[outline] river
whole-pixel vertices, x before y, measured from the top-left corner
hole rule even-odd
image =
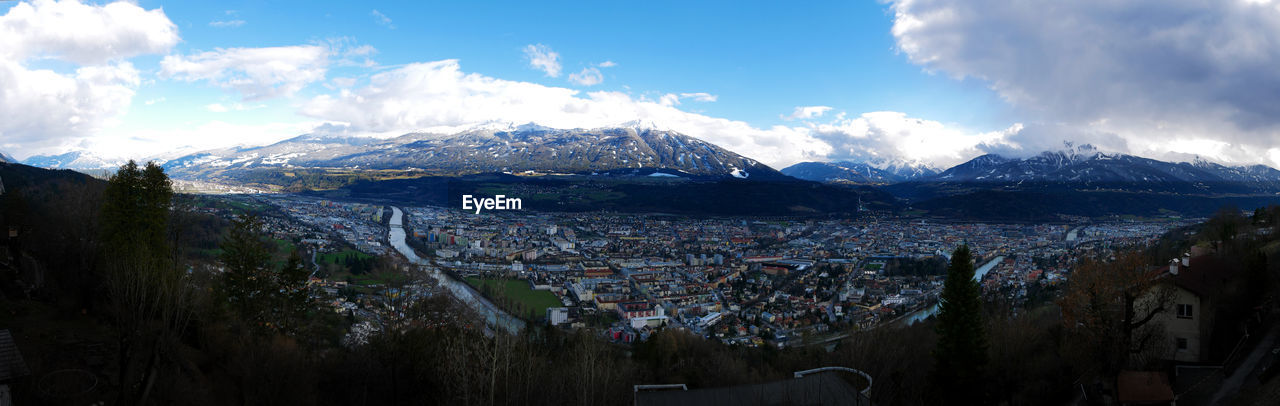
[[[924,320],[933,315],[939,310],[937,302],[928,308],[919,310],[895,322],[905,326],[909,326],[917,322]],[[975,270],[975,280],[981,282],[982,278],[1001,261],[1005,258],[1002,256],[998,256],[979,268]]]
[[[428,274],[435,278],[441,286],[447,289],[450,293],[486,318],[487,325],[491,327],[499,326],[513,334],[525,327],[525,322],[503,311],[464,282],[456,280],[448,274],[431,265],[429,261],[419,257],[405,241],[406,233],[403,227],[403,213],[398,207],[392,207],[393,213],[390,223],[388,239],[393,247],[412,263],[419,265],[426,266],[429,270]]]

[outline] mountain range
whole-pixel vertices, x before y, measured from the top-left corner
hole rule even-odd
[[[792,187],[781,183],[808,181],[833,184],[834,188],[814,189],[803,194],[833,193],[844,196],[842,186],[859,186],[859,194],[869,197],[873,186],[882,207],[906,205],[959,216],[1002,218],[1013,212],[1026,219],[1069,212],[1087,216],[1134,211],[1150,214],[1176,206],[1187,212],[1201,213],[1242,197],[1240,205],[1270,204],[1280,193],[1280,170],[1261,165],[1226,166],[1198,158],[1190,162],[1167,162],[1131,155],[1102,152],[1089,145],[1074,145],[1024,158],[986,154],[942,171],[918,162],[886,159],[857,162],[803,162],[779,171],[708,142],[650,125],[634,124],[592,129],[554,129],[531,124],[518,125],[495,123],[460,130],[411,133],[391,138],[375,138],[325,134],[307,134],[268,145],[209,150],[166,160],[157,159],[174,178],[257,185],[286,191],[335,190],[360,183],[426,176],[457,177],[484,174],[579,176],[588,179],[675,185],[678,180],[704,182],[704,187],[680,185],[688,199],[717,189],[713,182],[742,181],[728,186],[732,194],[746,199],[741,187],[773,188],[777,195]],[[99,158],[84,150],[57,155],[29,157],[21,163],[49,168],[96,169],[116,167],[121,163]],[[608,192],[639,196],[663,195],[652,188],[640,190],[611,183]],[[552,189],[582,187],[577,179],[564,184],[548,183]],[[511,185],[528,176],[515,176],[500,181]],[[360,187],[365,191],[387,192],[383,187]],[[1179,196],[1181,206],[1170,203],[1170,196]],[[830,200],[835,211],[844,199]],[[1088,202],[1083,208],[1066,206],[1082,201]],[[623,210],[625,202],[612,202],[613,207]],[[645,210],[661,210],[658,201]]]
[[[16,162],[31,166],[53,169],[93,170],[100,169],[112,169],[118,167],[125,162],[119,160],[103,158],[89,151],[78,150],[56,155],[38,155],[32,156],[20,161],[14,160],[10,158],[9,162]]]
[[[823,182],[828,182],[862,184],[891,184],[937,175],[938,170],[922,163],[897,160],[871,160],[864,162],[803,162],[784,168],[779,172],[800,179]]]
[[[517,173],[572,173],[583,174],[632,169],[660,169],[663,176],[717,178],[783,179],[787,177],[770,167],[707,142],[679,133],[640,126],[590,129],[555,129],[528,124],[518,126],[474,128],[451,134],[412,133],[388,139],[308,134],[265,146],[232,148],[201,152],[162,163],[174,177],[202,179],[232,178],[249,171],[265,169],[308,168],[328,168],[352,170],[420,170],[428,173],[457,175],[494,172]]]
[[[992,154],[984,155],[925,179],[932,181],[959,182],[1008,182],[1041,181],[1090,183],[1103,182],[1207,183],[1220,182],[1232,182],[1249,184],[1268,189],[1280,187],[1280,170],[1261,165],[1228,167],[1198,158],[1191,162],[1173,163],[1130,155],[1101,153],[1087,144],[1073,149],[1050,151],[1025,159],[1011,159]]]
[[[1263,165],[1239,166],[1226,166],[1197,158],[1191,162],[1166,162],[1132,155],[1100,152],[1088,144],[1055,151],[1046,151],[1028,158],[1009,158],[993,154],[983,155],[934,175],[909,180],[889,187],[890,191],[901,197],[917,198],[951,194],[972,189],[1005,190],[1044,190],[1115,191],[1212,195],[1274,194],[1280,191],[1280,171]]]

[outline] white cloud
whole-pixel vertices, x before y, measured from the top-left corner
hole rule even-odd
[[[167,99],[164,97],[157,97],[159,98],[150,99],[145,101],[144,104],[147,105],[152,105],[165,102]]]
[[[548,77],[559,77],[561,70],[561,66],[559,60],[559,54],[551,50],[551,48],[542,44],[528,45],[522,50],[531,67],[543,71]]]
[[[394,30],[396,27],[393,22],[389,17],[377,10],[373,9],[370,14],[374,18],[375,22],[390,29]]]
[[[606,61],[598,64],[597,66],[601,68],[608,68],[617,66],[617,64],[610,60]]]
[[[180,55],[168,55],[161,62],[161,75],[190,82],[203,81],[227,89],[239,92],[245,100],[259,100],[284,95],[291,95],[308,84],[323,80],[329,61],[330,51],[327,47],[316,45],[258,48],[240,48],[220,49],[186,56]]]
[[[997,94],[1037,124],[1016,137],[1019,143],[1060,145],[1062,139],[1031,139],[1027,137],[1056,137],[1064,135],[1119,139],[1128,152],[1163,159],[1177,158],[1192,145],[1219,146],[1201,150],[1207,157],[1230,163],[1280,163],[1265,154],[1280,135],[1280,68],[1280,8],[1274,2],[1175,0],[1144,0],[1117,2],[1108,0],[1010,2],[991,0],[957,2],[936,0],[899,0],[893,2],[894,24],[892,31],[899,49],[913,62],[930,71],[985,81]]]
[[[146,10],[132,3],[117,2],[99,6],[83,4],[72,0],[59,1],[39,0],[30,3],[23,2],[12,6],[4,16],[0,16],[0,59],[15,61],[44,58],[59,59],[82,65],[95,65],[145,54],[164,53],[179,41],[177,28],[160,9]]]
[[[698,92],[696,93],[667,93],[660,96],[657,103],[668,106],[673,106],[680,105],[684,99],[691,99],[697,102],[717,102],[718,96],[703,92]]]
[[[0,150],[18,155],[72,144],[118,123],[118,117],[126,113],[141,82],[138,71],[127,59],[139,55],[165,52],[178,41],[176,26],[159,9],[145,10],[132,3],[119,2],[102,5],[87,5],[72,1],[36,1],[13,5],[0,19],[0,108],[5,118],[0,121]],[[27,64],[40,59],[56,59],[69,62],[71,67],[60,69],[33,69]]]
[[[372,56],[379,52],[376,48],[368,44],[358,45],[354,38],[348,37],[335,37],[326,39],[322,43],[327,49],[327,53],[331,60],[330,64],[334,66],[343,67],[355,66],[359,67],[370,68],[377,66],[376,62],[372,60]]]
[[[332,87],[339,88],[349,88],[353,86],[357,83],[357,78],[349,77],[335,77],[330,80]]]
[[[718,100],[718,96],[703,92],[699,92],[695,93],[681,93],[680,96],[682,98],[688,98],[698,102],[714,102]]]
[[[1,61],[0,69],[0,108],[6,118],[0,122],[0,150],[23,154],[25,150],[61,145],[77,138],[87,136],[113,122],[114,118],[126,112],[139,83],[138,71],[127,61],[112,65],[80,67],[73,74],[65,75],[49,70],[31,70],[11,61]]]
[[[344,51],[344,55],[349,57],[354,56],[371,56],[377,53],[376,49],[370,45],[358,45],[360,46],[349,47]]]
[[[246,23],[244,20],[237,19],[233,20],[219,20],[211,21],[209,24],[210,27],[221,28],[233,28],[242,26]]]
[[[808,120],[820,117],[832,109],[832,107],[826,106],[797,106],[790,115],[780,116],[785,120]]]
[[[104,157],[126,159],[160,158],[169,159],[200,151],[225,148],[238,145],[266,145],[302,134],[322,124],[314,121],[276,122],[261,124],[246,124],[216,120],[201,123],[180,125],[175,127],[117,128],[110,129],[78,146]]]
[[[216,113],[223,113],[231,111],[246,111],[266,107],[264,104],[252,105],[247,105],[240,103],[235,103],[228,105],[224,105],[220,103],[214,103],[205,106],[208,111]]]
[[[660,96],[658,103],[664,106],[675,106],[681,104],[679,95],[672,93],[668,93]]]
[[[582,86],[591,86],[599,84],[603,82],[603,76],[599,69],[592,67],[588,67],[577,73],[571,73],[568,77],[569,82]]]
[[[942,168],[953,166],[997,148],[1016,149],[1018,145],[1010,145],[1009,139],[1023,130],[1022,124],[1016,124],[1004,130],[981,133],[967,131],[935,121],[913,118],[899,112],[870,112],[851,119],[840,119],[824,124],[812,124],[808,127],[814,136],[832,146],[832,152],[823,158],[834,161],[863,161],[875,159],[899,159],[930,164]]]

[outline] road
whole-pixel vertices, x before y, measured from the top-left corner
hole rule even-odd
[[[1208,403],[1212,405],[1225,404],[1240,393],[1241,388],[1247,378],[1257,379],[1256,369],[1263,358],[1273,349],[1280,334],[1280,327],[1272,327],[1249,354],[1230,377],[1226,378]]]

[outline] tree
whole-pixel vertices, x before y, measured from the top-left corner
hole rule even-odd
[[[122,386],[116,403],[123,403],[136,395],[139,403],[144,403],[156,377],[158,365],[167,347],[173,344],[188,319],[188,300],[191,296],[184,276],[169,255],[166,238],[170,207],[173,194],[170,181],[161,167],[150,162],[141,170],[134,161],[129,161],[111,177],[103,193],[102,224],[103,240],[106,248],[103,257],[105,278],[119,334],[119,377]],[[139,347],[149,348],[143,377],[135,378],[131,372]]]
[[[260,233],[261,223],[255,215],[242,214],[232,222],[232,226],[221,245],[223,251],[221,259],[226,269],[224,276],[225,293],[230,304],[238,313],[240,318],[251,325],[265,328],[268,322],[266,314],[270,309],[268,298],[272,289],[276,288],[270,269],[270,252]]]
[[[1164,267],[1150,265],[1139,251],[1126,251],[1118,254],[1109,262],[1088,258],[1082,259],[1073,270],[1067,290],[1059,302],[1061,309],[1069,359],[1077,360],[1079,370],[1100,372],[1102,380],[1109,383],[1122,369],[1143,366],[1157,359],[1164,343],[1162,330],[1156,321],[1158,315],[1169,310],[1172,306],[1174,291],[1164,279]]]
[[[935,363],[932,378],[937,397],[965,402],[981,403],[984,398],[984,382],[985,367],[988,361],[986,335],[982,315],[982,304],[979,285],[974,278],[974,269],[970,251],[967,245],[962,245],[953,252],[946,281],[940,298],[937,331],[939,338],[933,354]]]
[[[1229,205],[1223,207],[1205,223],[1204,236],[1215,245],[1219,254],[1236,254],[1243,250],[1236,238],[1241,235],[1251,233],[1250,227],[1251,221],[1243,216],[1237,207]]]
[[[275,278],[277,298],[277,304],[274,308],[277,313],[276,320],[283,330],[296,333],[305,318],[310,305],[310,297],[307,284],[310,274],[302,261],[301,256],[298,250],[294,250]]]

